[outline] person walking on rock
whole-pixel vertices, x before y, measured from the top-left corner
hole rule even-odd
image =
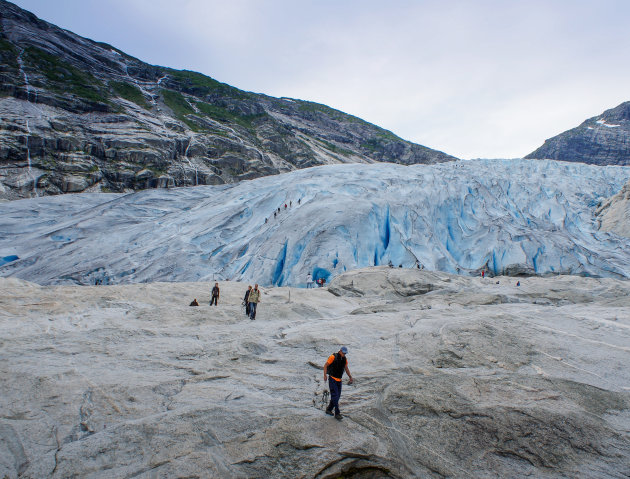
[[[333,415],[333,408],[335,418],[341,421],[342,417],[338,404],[340,398],[342,386],[342,377],[345,370],[349,378],[348,384],[353,384],[353,379],[348,367],[348,362],[346,356],[348,352],[347,347],[342,346],[338,352],[331,355],[324,366],[324,381],[328,380],[330,392],[330,402],[326,410],[326,414]]]
[[[215,306],[218,305],[218,300],[220,292],[219,293],[219,288],[218,283],[215,283],[215,285],[212,290],[211,297],[210,306],[214,305],[213,304],[213,302]]]
[[[246,317],[250,315],[250,308],[249,299],[249,295],[252,290],[252,286],[250,285],[249,285],[244,297],[243,303],[245,306]]]
[[[260,292],[258,288],[258,284],[255,284],[254,288],[249,293],[248,299],[250,311],[250,319],[255,321],[257,305],[260,301]]]

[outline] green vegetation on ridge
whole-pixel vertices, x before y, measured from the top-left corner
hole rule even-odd
[[[19,68],[17,60],[17,54],[15,46],[7,40],[0,38],[0,96],[7,96],[11,94],[11,82],[4,76],[12,70],[14,71]]]
[[[185,92],[193,94],[199,97],[204,97],[213,94],[217,94],[244,99],[249,96],[244,92],[227,84],[217,81],[212,78],[197,72],[186,70],[168,70],[168,75],[173,79],[177,81]]]
[[[340,154],[347,157],[352,155],[354,153],[353,152],[347,149],[342,148],[321,138],[316,138],[315,141],[319,143],[325,147],[325,148],[334,153],[339,154]]]
[[[196,113],[194,109],[182,94],[176,91],[163,89],[161,92],[164,102],[173,112],[177,118],[188,125],[195,132],[203,130],[196,122],[186,117],[187,115]]]
[[[335,120],[346,122],[367,123],[365,121],[353,116],[322,104],[299,100],[295,102],[298,104],[298,109],[303,112],[322,113]]]
[[[0,51],[6,51],[15,52],[15,47],[12,43],[8,41],[3,38],[0,38]]]
[[[116,94],[125,99],[133,102],[145,109],[149,110],[150,107],[141,91],[138,87],[127,82],[109,81],[109,86],[113,89]]]
[[[50,89],[58,93],[70,93],[89,101],[105,103],[109,103],[109,96],[101,81],[97,79],[89,73],[83,72],[59,58],[36,47],[30,46],[25,49],[24,60],[27,63],[45,76],[49,83]]]
[[[180,119],[186,115],[196,112],[181,93],[171,90],[162,90],[161,92],[165,103],[175,114]]]
[[[213,119],[222,122],[228,122],[235,123],[250,130],[254,129],[253,121],[259,118],[265,117],[266,113],[247,115],[241,114],[223,107],[203,102],[196,102],[197,108],[202,112]]]

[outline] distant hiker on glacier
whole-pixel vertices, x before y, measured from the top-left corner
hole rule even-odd
[[[249,285],[244,297],[243,302],[243,303],[245,306],[246,317],[250,315],[249,296],[249,295],[252,290],[252,286],[250,285]]]
[[[353,384],[353,379],[348,367],[348,362],[346,356],[348,350],[346,346],[342,346],[338,352],[331,355],[328,359],[324,366],[324,382],[328,381],[330,392],[330,402],[326,410],[326,414],[333,415],[333,408],[335,418],[339,420],[343,417],[340,412],[338,403],[340,398],[342,386],[342,377],[345,370],[349,378],[348,384]]]
[[[215,306],[218,305],[218,300],[220,292],[219,289],[218,283],[215,283],[215,285],[212,290],[211,297],[210,306],[214,305],[213,304],[213,302]]]
[[[257,305],[260,301],[260,291],[258,288],[258,284],[255,284],[254,288],[249,293],[248,298],[248,302],[250,310],[250,319],[255,321]]]
[[[311,273],[308,273],[307,278],[307,288],[312,288],[312,284],[313,282]]]

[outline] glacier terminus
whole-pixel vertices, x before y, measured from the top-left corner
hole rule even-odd
[[[630,239],[599,230],[595,211],[602,200],[617,193],[630,177],[630,167],[590,165],[542,160],[464,160],[432,165],[359,164],[322,166],[227,185],[151,190],[125,194],[80,194],[27,199],[0,204],[0,275],[21,278],[43,284],[119,284],[140,282],[233,280],[280,286],[305,286],[308,275],[328,281],[346,271],[376,265],[426,269],[470,276],[485,270],[490,274],[521,275],[565,274],[625,278],[630,277]]]

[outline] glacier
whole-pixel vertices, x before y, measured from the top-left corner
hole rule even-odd
[[[163,281],[239,281],[280,286],[305,286],[308,275],[328,281],[346,271],[377,265],[416,267],[462,275],[477,275],[485,268],[490,274],[525,275],[568,274],[587,276],[626,278],[630,276],[630,239],[599,230],[595,210],[602,200],[617,193],[630,177],[630,167],[599,166],[544,160],[466,160],[434,165],[359,164],[327,165],[228,185],[149,190],[126,194],[86,193],[0,203],[0,276],[19,278],[43,284],[115,284]]]

